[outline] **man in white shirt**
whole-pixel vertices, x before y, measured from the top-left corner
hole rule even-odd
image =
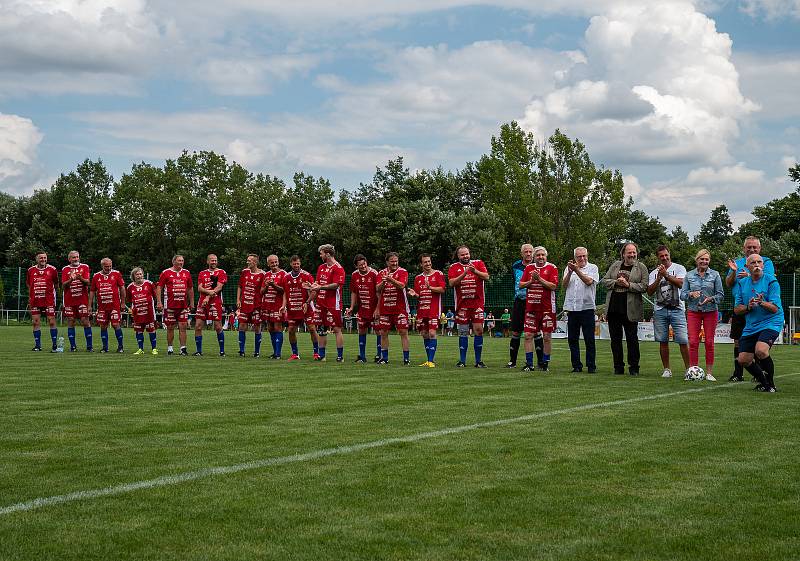
[[[655,295],[653,320],[654,338],[660,345],[660,353],[663,369],[662,377],[668,378],[672,376],[669,353],[669,328],[672,327],[674,341],[679,345],[684,364],[684,372],[689,366],[688,335],[684,303],[679,296],[686,274],[686,269],[682,265],[672,263],[669,250],[666,246],[662,245],[656,249],[659,267],[650,272],[647,291],[649,295]]]
[[[586,366],[589,373],[596,373],[595,322],[595,303],[596,287],[599,280],[599,271],[597,266],[588,262],[588,250],[584,247],[578,247],[573,250],[574,259],[568,262],[563,275],[563,284],[566,288],[564,304],[564,310],[568,312],[567,330],[572,366],[572,372],[582,372],[583,364],[581,363],[579,337],[582,330],[586,351]]]

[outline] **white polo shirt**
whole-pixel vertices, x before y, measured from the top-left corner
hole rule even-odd
[[[588,262],[587,265],[579,269],[582,273],[592,279],[592,284],[586,285],[574,271],[570,276],[566,289],[563,308],[567,311],[582,311],[591,309],[595,309],[596,286],[599,281],[599,271],[597,266]],[[565,271],[569,271],[568,267]]]

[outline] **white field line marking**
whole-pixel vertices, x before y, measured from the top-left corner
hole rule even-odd
[[[394,444],[409,443],[482,429],[509,425],[556,416],[667,398],[734,386],[737,383],[724,383],[702,387],[619,400],[588,404],[516,417],[476,423],[399,437],[384,439],[358,444],[329,448],[298,454],[258,460],[233,465],[213,467],[103,488],[80,491],[59,495],[38,498],[10,505],[0,508],[0,515],[6,515],[53,505],[130,493],[136,491],[174,485],[215,476],[224,475],[295,463],[310,461],[331,456],[350,454],[376,448],[386,447]],[[793,373],[781,377],[799,374]]]

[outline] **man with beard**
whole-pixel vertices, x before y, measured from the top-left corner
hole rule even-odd
[[[380,361],[382,357],[381,336],[374,327],[374,314],[377,303],[376,287],[378,282],[378,272],[370,267],[365,256],[361,254],[357,254],[354,259],[356,270],[352,273],[350,282],[351,304],[345,314],[351,316],[356,311],[359,347],[359,355],[355,362],[362,364],[366,362],[366,348],[368,331],[371,326],[376,331],[377,341],[377,347],[376,362]]]
[[[297,327],[305,323],[310,333],[315,356],[317,356],[318,348],[317,334],[313,319],[314,314],[313,305],[314,294],[308,291],[303,285],[314,283],[314,278],[312,274],[302,269],[299,255],[293,255],[290,259],[290,269],[283,279],[283,307],[281,311],[287,317],[289,340],[292,353],[288,361],[300,360],[297,338]]]
[[[483,333],[485,297],[484,284],[490,276],[483,261],[471,259],[470,250],[466,245],[457,247],[456,254],[457,261],[451,265],[448,271],[448,284],[455,289],[456,321],[458,328],[460,357],[456,367],[462,368],[466,366],[466,358],[469,340],[469,327],[472,326],[474,336],[473,341],[476,368],[487,368],[481,359],[483,344]]]
[[[261,320],[266,324],[270,336],[273,352],[269,358],[276,360],[281,360],[283,337],[283,328],[284,316],[282,312],[283,304],[283,282],[286,272],[280,268],[278,255],[268,255],[267,261],[268,269],[265,273],[263,284],[261,288],[262,300]]]
[[[399,255],[395,252],[389,252],[386,257],[386,268],[380,271],[377,278],[376,292],[378,296],[376,308],[374,312],[375,326],[380,332],[382,357],[378,364],[389,364],[389,331],[394,327],[400,336],[403,354],[403,365],[410,365],[408,332],[409,326],[409,307],[405,289],[408,281],[408,271],[399,266]]]

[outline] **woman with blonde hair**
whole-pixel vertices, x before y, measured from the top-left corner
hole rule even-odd
[[[687,272],[680,295],[681,300],[687,302],[687,323],[689,344],[690,366],[697,366],[699,361],[699,348],[701,325],[704,334],[706,379],[710,381],[716,381],[712,373],[714,361],[714,339],[718,318],[718,308],[723,296],[722,280],[720,274],[709,267],[711,255],[707,249],[700,249],[695,256],[696,268]]]

